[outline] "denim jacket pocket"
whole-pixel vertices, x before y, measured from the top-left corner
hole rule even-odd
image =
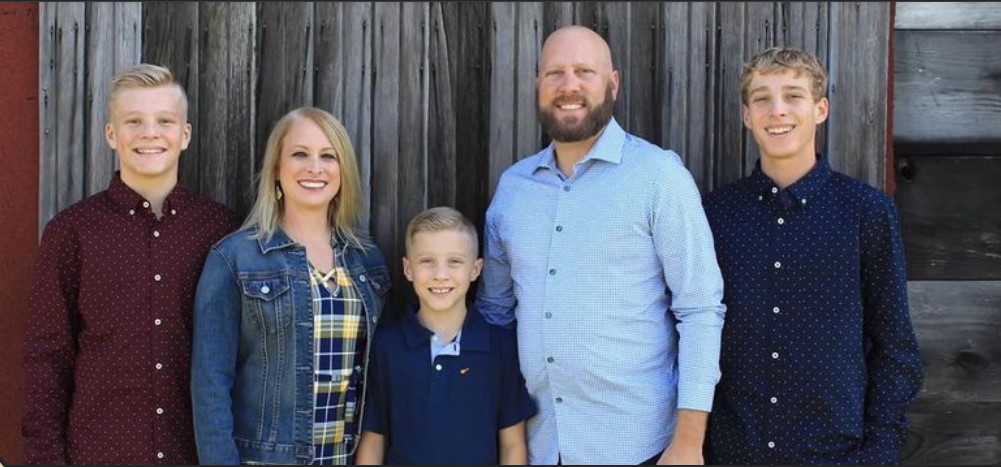
[[[254,314],[252,321],[260,325],[268,334],[273,334],[290,326],[293,318],[293,313],[290,301],[290,285],[287,277],[241,279],[241,287],[247,307]]]

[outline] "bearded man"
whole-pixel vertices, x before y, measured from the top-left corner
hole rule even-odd
[[[657,463],[700,464],[707,419],[720,373],[718,360],[725,307],[722,302],[723,284],[699,191],[679,155],[625,132],[612,117],[620,81],[607,44],[594,30],[572,25],[553,32],[544,43],[537,80],[539,120],[553,143],[505,170],[486,214],[484,264],[477,300],[479,309],[491,323],[516,327],[521,368],[529,392],[538,403],[539,413],[527,422],[529,464],[620,464]]]

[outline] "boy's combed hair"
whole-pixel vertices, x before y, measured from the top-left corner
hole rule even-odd
[[[179,91],[185,116],[188,108],[188,101],[186,93],[179,83],[175,82],[173,75],[168,68],[153,64],[143,63],[125,69],[116,74],[112,82],[109,97],[109,114],[113,103],[119,93],[124,90],[135,89],[146,89],[172,85]]]
[[[467,233],[472,241],[474,250],[478,250],[478,236],[476,227],[469,219],[456,209],[445,206],[441,206],[428,209],[415,216],[408,224],[405,235],[405,243],[406,253],[409,254],[412,240],[416,234],[423,232],[458,231]]]
[[[816,102],[827,96],[828,80],[827,72],[816,56],[798,49],[785,47],[775,47],[768,49],[753,57],[744,64],[740,81],[742,102],[747,105],[749,97],[749,86],[754,73],[766,74],[790,70],[795,72],[797,77],[805,72],[811,83],[811,91]]]

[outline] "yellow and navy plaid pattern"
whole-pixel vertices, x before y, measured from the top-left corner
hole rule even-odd
[[[315,401],[313,435],[313,442],[315,449],[313,464],[340,465],[352,463],[351,454],[358,440],[358,422],[356,418],[362,386],[366,332],[363,302],[346,269],[337,267],[331,279],[324,285],[324,275],[311,266],[310,271],[314,318],[314,389]]]

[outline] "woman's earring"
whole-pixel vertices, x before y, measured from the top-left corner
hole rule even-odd
[[[276,194],[276,198],[280,201],[283,197],[283,192],[280,185],[276,183],[275,188]]]

